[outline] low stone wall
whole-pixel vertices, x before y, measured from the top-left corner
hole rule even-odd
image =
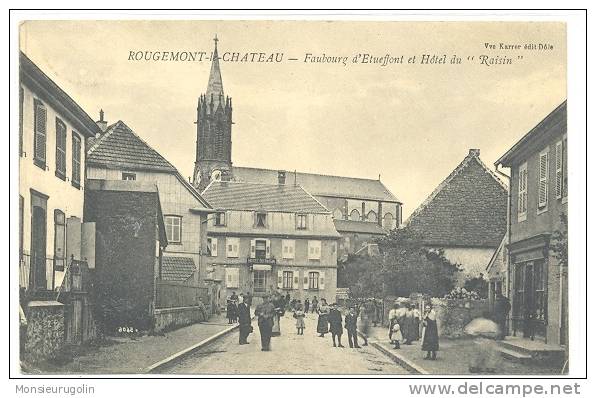
[[[432,299],[432,303],[437,315],[437,321],[440,336],[448,338],[459,338],[465,335],[463,329],[470,321],[476,318],[481,317],[489,310],[488,300],[445,299]]]
[[[175,329],[195,323],[205,321],[207,316],[207,312],[204,306],[194,306],[190,307],[181,307],[157,309],[154,310],[154,332],[161,332]]]
[[[27,362],[34,363],[53,358],[63,346],[65,341],[64,323],[64,305],[55,301],[30,301],[27,306],[27,328],[25,344],[25,359]]]

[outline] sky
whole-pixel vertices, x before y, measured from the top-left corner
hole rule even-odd
[[[303,21],[26,21],[20,26],[20,48],[96,121],[101,108],[109,124],[122,120],[180,170],[184,176],[192,176],[195,154],[197,97],[207,89],[213,38],[217,33],[219,56],[229,53],[283,53],[282,63],[233,62],[220,59],[224,92],[233,99],[232,158],[234,165],[299,171],[355,177],[378,178],[404,203],[404,220],[466,156],[470,148],[480,148],[480,157],[489,167],[518,140],[566,98],[566,25],[558,22],[393,22]],[[129,61],[131,51],[206,52],[203,61]],[[403,58],[403,63],[386,65],[350,62],[358,54]],[[315,56],[348,57],[348,64],[305,62],[306,53]],[[482,65],[480,56],[511,58],[511,65]],[[447,64],[420,64],[423,54],[447,56]],[[526,44],[552,44],[552,50],[531,50],[522,48]],[[463,60],[459,65],[448,63],[454,53]],[[500,44],[522,45],[520,49],[501,49]],[[415,63],[406,63],[411,56],[416,56]]]

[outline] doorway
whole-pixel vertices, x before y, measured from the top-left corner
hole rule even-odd
[[[47,290],[47,281],[46,277],[47,267],[46,259],[47,225],[47,197],[42,194],[38,194],[32,191],[31,196],[31,263],[29,288],[35,290]]]

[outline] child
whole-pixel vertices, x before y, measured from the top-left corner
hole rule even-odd
[[[401,331],[401,327],[400,327],[399,323],[395,323],[392,328],[389,336],[392,344],[394,345],[394,349],[400,349],[400,342],[403,338]]]
[[[296,320],[296,324],[297,332],[298,335],[303,335],[303,333],[305,325],[304,318],[305,318],[305,314],[303,310],[302,311],[302,306],[301,304],[297,304],[297,308],[294,313],[293,316]]]

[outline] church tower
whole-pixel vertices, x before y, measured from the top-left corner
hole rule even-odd
[[[209,78],[206,93],[199,96],[197,111],[197,128],[196,157],[193,178],[193,184],[200,192],[213,180],[230,180],[232,176],[231,148],[232,104],[231,98],[224,95],[223,85],[221,76],[217,46],[218,40],[216,35],[214,39],[215,44]]]

